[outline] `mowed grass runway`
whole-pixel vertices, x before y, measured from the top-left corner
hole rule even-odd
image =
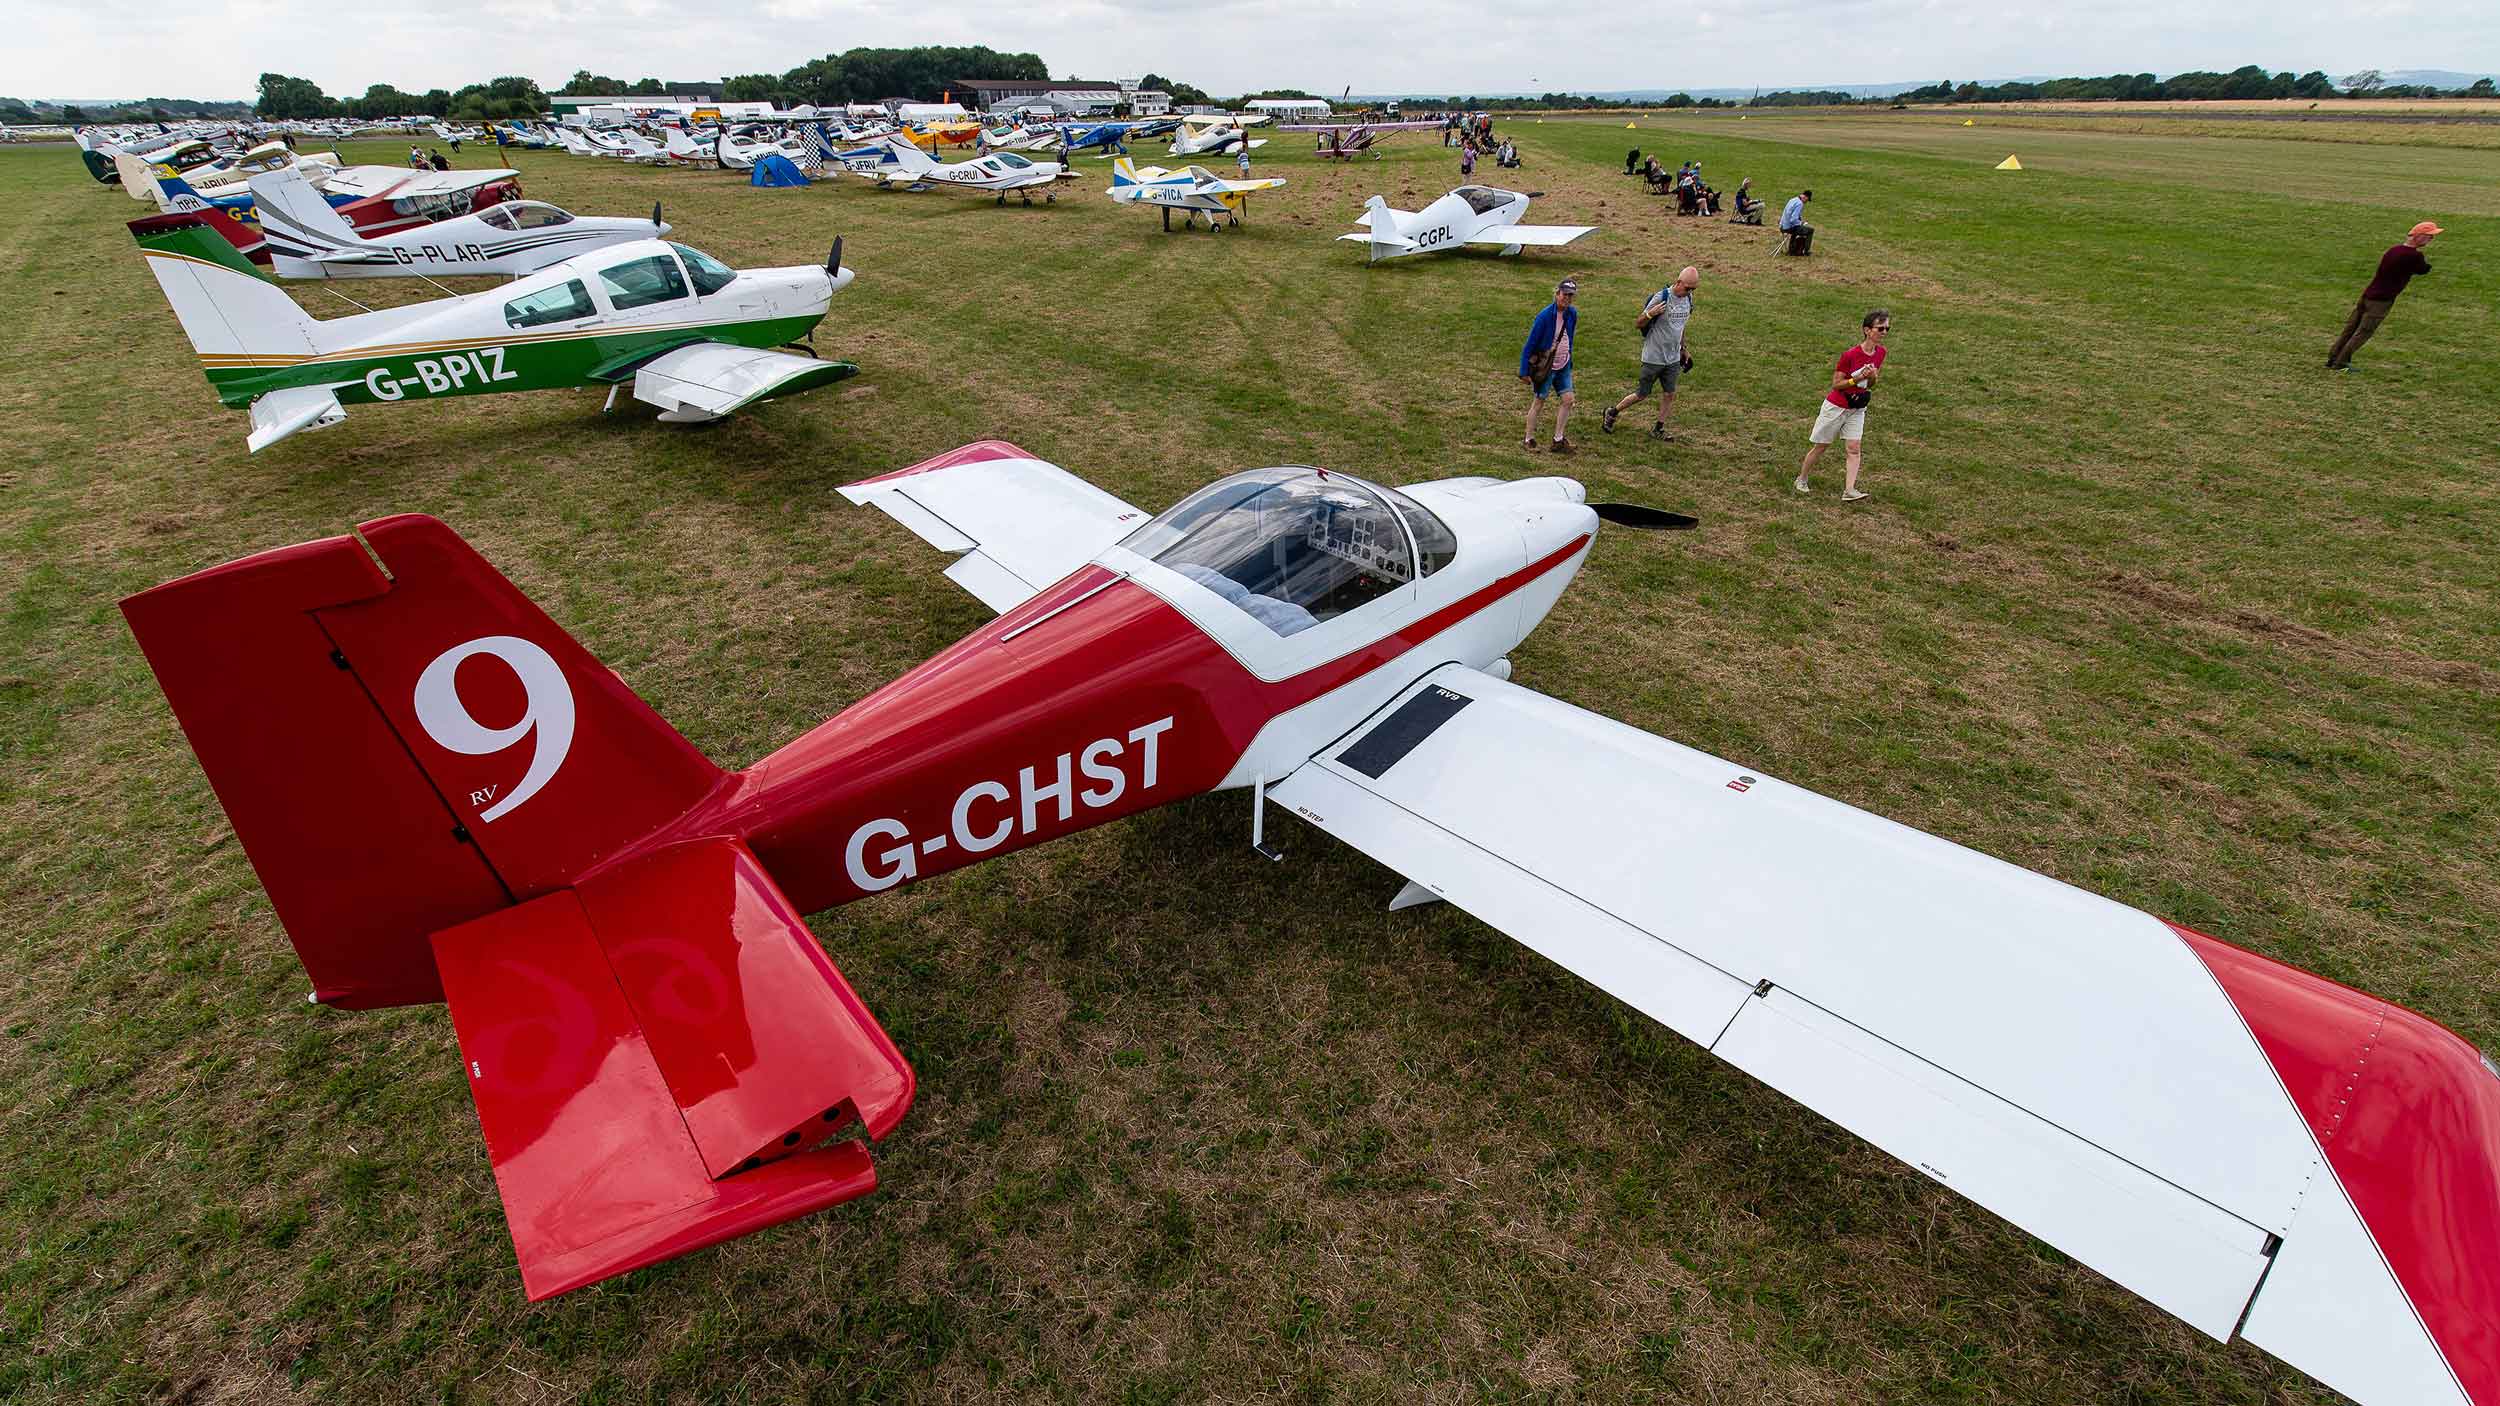
[[[1515,659],[1525,684],[2405,1002],[2499,1047],[2500,616],[2491,201],[2500,153],[1910,128],[1756,119],[1517,124],[1539,220],[1604,226],[1568,251],[1367,266],[1337,235],[1372,191],[1411,209],[1456,183],[1455,160],[1426,138],[1344,169],[1277,140],[1259,166],[1293,180],[1236,234],[1173,234],[1102,199],[1103,161],[1047,208],[839,184],[761,192],[734,178],[521,154],[529,192],[592,213],[666,210],[685,240],[738,264],[817,262],[837,232],[858,275],[817,337],[864,375],[701,431],[675,430],[589,390],[380,407],[249,457],[120,226],[142,207],[89,181],[67,147],[0,152],[0,314],[14,345],[0,395],[0,1089],[0,1398],[44,1402],[1464,1401],[2246,1403],[2334,1399],[2252,1348],[2217,1346],[1447,907],[1385,913],[1398,878],[1277,813],[1284,865],[1251,855],[1245,797],[1208,797],[816,917],[814,930],[920,1071],[919,1104],[878,1155],[883,1189],[855,1204],[546,1304],[526,1306],[445,1012],[315,1010],[276,920],[115,609],[118,597],[184,572],[400,510],[444,516],[716,760],[740,766],[904,671],[985,618],[916,538],[832,489],[983,436],[1005,436],[1154,511],[1228,470],[1301,461],[1399,480],[1568,469],[1604,496],[1700,513],[1698,534],[1603,533],[1581,581]],[[1868,425],[1869,503],[1840,507],[1836,453],[1811,498],[1787,489],[1828,367],[1873,304],[1894,314],[1893,361]],[[1595,409],[1633,379],[1638,303],[1688,261],[1704,271],[1676,445],[1597,433]],[[1811,184],[1818,258],[1774,259],[1771,232],[1672,218],[1617,171],[1633,142],[1779,199]],[[1576,460],[1521,454],[1514,363],[1526,321],[1565,272],[1583,277]],[[2424,216],[2453,227],[2351,377],[2318,368],[2378,252]]]

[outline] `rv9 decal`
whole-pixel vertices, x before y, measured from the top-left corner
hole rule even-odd
[[[525,638],[503,635],[472,639],[437,656],[418,677],[413,699],[417,719],[429,738],[447,750],[474,757],[501,753],[534,734],[533,751],[520,781],[498,800],[493,785],[467,793],[469,805],[485,807],[476,816],[481,823],[493,822],[534,795],[553,777],[568,752],[575,728],[575,703],[560,665],[543,649]],[[461,663],[478,654],[491,655],[510,667],[524,688],[526,703],[522,716],[506,727],[490,729],[476,721],[459,696],[455,675]]]
[[[414,389],[431,396],[521,378],[517,372],[504,368],[506,347],[489,347],[463,353],[456,353],[440,358],[420,358],[412,361],[410,374],[395,377],[388,366],[375,367],[364,377],[365,390],[379,401],[397,401]]]

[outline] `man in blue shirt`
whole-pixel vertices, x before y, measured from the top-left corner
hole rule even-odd
[[[1784,208],[1778,228],[1783,232],[1793,234],[1801,232],[1810,237],[1813,228],[1804,221],[1805,204],[1810,201],[1813,193],[1807,188],[1789,201]]]

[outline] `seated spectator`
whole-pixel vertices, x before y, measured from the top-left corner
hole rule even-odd
[[[1812,198],[1813,192],[1808,188],[1788,202],[1780,219],[1779,228],[1787,237],[1783,247],[1785,253],[1798,256],[1810,255],[1814,230],[1804,217],[1805,206]]]
[[[1750,195],[1751,178],[1744,178],[1733,196],[1735,209],[1734,218],[1737,222],[1758,225],[1762,222],[1763,202]]]

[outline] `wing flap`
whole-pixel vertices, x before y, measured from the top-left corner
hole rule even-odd
[[[875,1174],[860,1143],[830,1140],[856,1127],[881,1137],[909,1106],[913,1084],[908,1066],[741,843],[712,839],[674,847],[568,889],[436,933],[433,948],[528,1293],[534,1301],[785,1221],[872,1191]]]
[[[933,546],[960,558],[945,573],[986,605],[1002,613],[1068,575],[1144,522],[1148,514],[1071,474],[1002,441],[982,441],[895,472],[844,486],[840,491],[853,503],[877,507]]]
[[[701,341],[669,351],[640,366],[635,372],[634,397],[661,408],[663,421],[692,422],[719,418],[760,400],[793,393],[842,380],[858,372],[853,363],[822,360],[790,353]]]
[[[1557,247],[1569,244],[1596,231],[1596,226],[1514,225],[1488,227],[1471,235],[1463,242],[1479,245],[1502,246]]]

